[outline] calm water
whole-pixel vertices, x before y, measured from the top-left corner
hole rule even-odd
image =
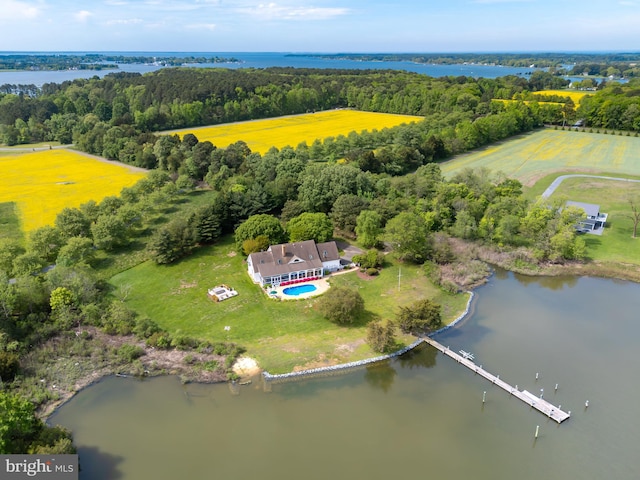
[[[546,398],[573,414],[563,425],[556,424],[428,346],[401,358],[344,375],[276,385],[266,394],[257,381],[233,395],[227,385],[181,385],[174,376],[142,381],[112,377],[82,392],[57,412],[51,421],[70,427],[80,448],[83,479],[324,479],[447,478],[454,479],[632,479],[640,477],[640,415],[637,411],[640,334],[640,285],[630,283],[588,278],[529,279],[502,273],[479,290],[473,316],[457,328],[439,336],[438,340],[456,350],[473,351],[479,364],[515,385],[537,393],[543,387]],[[534,441],[535,426],[540,425],[540,437]],[[482,406],[482,391],[487,391],[487,403]]]
[[[315,68],[376,69],[390,69],[416,72],[435,77],[448,76],[463,76],[494,78],[507,75],[524,75],[533,69],[526,68],[472,65],[427,65],[408,62],[358,61],[352,60],[324,59],[316,57],[309,57],[289,56],[285,53],[249,53],[223,52],[212,54],[207,54],[188,52],[171,53],[159,52],[134,52],[122,54],[153,56],[203,56],[210,55],[228,58],[234,57],[242,62],[238,63],[215,63],[192,65],[197,66],[215,68],[256,68],[279,67]],[[120,66],[119,70],[88,71],[78,70],[52,72],[48,71],[14,71],[0,72],[0,85],[7,84],[33,84],[39,87],[45,83],[59,83],[80,78],[90,78],[96,75],[102,77],[115,71],[146,73],[162,68],[158,66],[125,64]]]

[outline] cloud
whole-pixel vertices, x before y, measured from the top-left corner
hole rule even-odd
[[[138,18],[134,18],[132,19],[116,19],[108,20],[105,24],[110,26],[115,25],[132,25],[139,24],[143,23],[143,20]]]
[[[514,3],[528,3],[534,1],[532,0],[472,0],[471,3],[478,4],[495,4]]]
[[[93,14],[85,9],[74,14],[74,18],[79,22],[86,22]]]
[[[32,19],[38,17],[42,12],[40,7],[32,3],[14,0],[3,0],[0,10],[0,20]]]
[[[199,30],[208,30],[212,31],[216,29],[218,25],[214,24],[209,24],[197,23],[199,24],[194,24],[186,25],[187,30],[188,29]]]
[[[263,19],[275,19],[292,20],[301,19],[324,20],[348,14],[352,11],[347,8],[336,7],[332,8],[325,7],[283,6],[273,3],[267,4],[260,4],[252,8],[244,8],[238,9],[239,13],[257,16]]]

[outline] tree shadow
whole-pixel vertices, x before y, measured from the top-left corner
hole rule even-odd
[[[391,362],[387,360],[387,361],[373,363],[366,366],[366,371],[364,375],[364,379],[372,388],[381,390],[386,394],[391,388],[397,374],[396,370],[392,367]]]
[[[79,480],[115,480],[123,478],[123,473],[118,467],[124,460],[122,456],[113,455],[102,451],[97,447],[79,447],[78,450],[80,468],[79,475]]]
[[[565,276],[530,276],[518,274],[514,274],[514,278],[522,285],[527,286],[527,285],[536,284],[544,288],[552,290],[562,290],[565,286],[571,288],[577,284],[579,277],[574,275],[572,276],[567,275]]]
[[[425,368],[432,368],[436,365],[438,353],[438,350],[434,348],[430,348],[425,345],[421,345],[396,358],[402,369]]]

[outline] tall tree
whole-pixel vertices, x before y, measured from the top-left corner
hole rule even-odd
[[[640,211],[636,202],[632,199],[629,200],[631,212],[630,214],[627,214],[627,217],[631,219],[633,223],[633,229],[632,238],[636,238],[637,232],[637,227],[640,222]]]
[[[236,229],[235,234],[236,248],[242,252],[243,244],[246,240],[255,239],[262,236],[267,238],[270,245],[278,244],[285,241],[285,231],[280,222],[276,217],[266,214],[258,214],[250,217]]]
[[[359,242],[366,248],[371,248],[378,245],[380,236],[383,232],[382,223],[382,217],[376,211],[370,210],[364,210],[357,216],[355,231]]]
[[[336,286],[332,288],[331,295],[325,295],[321,297],[318,304],[318,308],[324,317],[332,321],[343,324],[348,323],[353,323],[356,318],[364,311],[364,300],[358,291],[345,287]]]
[[[336,228],[348,233],[353,233],[356,227],[358,215],[369,206],[369,201],[365,198],[351,194],[342,195],[337,198],[332,208],[331,217]]]
[[[428,227],[422,216],[409,212],[402,212],[387,223],[385,230],[385,238],[393,247],[395,253],[400,259],[412,261],[418,263],[422,263],[428,259],[431,250]]]
[[[80,209],[66,207],[56,216],[55,223],[56,228],[61,232],[64,238],[79,237],[91,237],[90,225],[90,221]]]
[[[287,230],[290,242],[295,242],[309,240],[314,240],[317,242],[328,242],[333,236],[333,224],[330,218],[325,213],[309,213],[307,212],[291,219],[287,224]]]

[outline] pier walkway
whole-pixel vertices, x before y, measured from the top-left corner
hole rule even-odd
[[[422,339],[427,343],[471,370],[512,395],[518,398],[549,418],[561,423],[569,418],[570,414],[563,411],[549,402],[525,390],[521,391],[487,371],[475,364],[468,354],[464,356],[453,351],[431,338],[427,337]]]

